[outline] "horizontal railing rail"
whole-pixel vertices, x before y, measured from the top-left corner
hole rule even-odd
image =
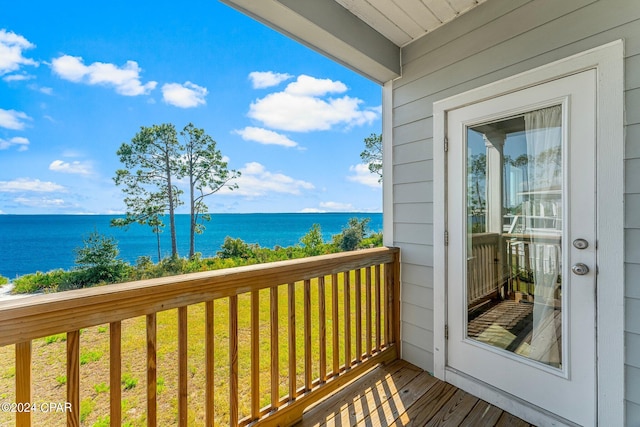
[[[109,340],[109,414],[110,425],[119,425],[123,422],[122,395],[123,321],[143,317],[146,331],[138,339],[146,344],[146,409],[146,425],[158,425],[158,383],[159,341],[163,333],[159,328],[158,313],[176,310],[177,333],[175,338],[177,350],[176,409],[175,419],[179,425],[190,425],[189,399],[195,394],[204,395],[204,422],[209,426],[218,423],[240,426],[251,424],[288,425],[301,417],[304,409],[376,364],[397,358],[399,354],[399,250],[395,248],[377,248],[366,250],[119,284],[29,297],[0,303],[0,346],[15,345],[15,402],[32,402],[34,377],[52,375],[47,372],[32,372],[33,346],[36,339],[66,332],[66,423],[71,426],[80,425],[81,375],[80,349],[82,329],[108,324]],[[192,321],[190,316],[195,309],[203,311],[204,355],[203,390],[193,390],[194,374],[189,364]],[[217,369],[222,364],[225,368],[224,388],[229,392],[227,404],[215,403]],[[32,412],[16,412],[16,424],[23,427],[32,425]],[[224,342],[218,333],[220,317],[216,316],[219,304],[225,304]],[[216,360],[215,349],[225,346],[225,361]],[[240,353],[249,355],[247,363],[238,361]]]

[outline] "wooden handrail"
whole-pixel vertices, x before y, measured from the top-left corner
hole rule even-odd
[[[146,334],[139,338],[147,347],[146,367],[147,425],[157,425],[157,312],[178,308],[177,349],[177,418],[179,425],[188,425],[189,376],[188,372],[189,306],[204,303],[205,389],[198,392],[204,396],[206,425],[212,425],[218,414],[214,414],[214,362],[214,346],[228,345],[228,397],[225,418],[233,427],[253,424],[286,425],[300,418],[305,408],[378,363],[393,360],[399,356],[399,248],[377,248],[366,250],[155,279],[37,296],[0,303],[0,346],[16,344],[16,398],[29,401],[32,376],[44,373],[31,373],[33,339],[67,332],[67,400],[73,408],[66,415],[68,425],[79,425],[80,379],[80,330],[97,325],[109,324],[110,384],[110,425],[122,423],[121,402],[122,321],[146,315]],[[214,339],[214,301],[224,299],[228,310],[228,344]],[[270,291],[262,297],[269,310],[270,349],[260,348],[260,289]],[[240,333],[249,337],[250,367],[239,365]],[[268,365],[271,377],[269,390],[260,390],[261,359],[270,358]],[[248,371],[250,392],[240,396],[239,372],[242,368]],[[248,322],[240,318],[239,297],[250,298]],[[20,414],[15,417],[18,426],[30,426],[31,416]],[[260,398],[266,392],[272,395],[266,407],[260,407]],[[296,355],[296,333],[302,334],[303,339]],[[302,317],[296,318],[297,304],[302,307]],[[282,395],[281,384],[286,384],[286,393]],[[288,331],[282,342],[282,328]],[[312,304],[312,300],[318,300],[316,309]],[[287,303],[277,303],[283,297]]]

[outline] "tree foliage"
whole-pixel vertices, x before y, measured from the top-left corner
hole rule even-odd
[[[334,236],[334,244],[342,251],[352,251],[358,249],[361,243],[367,234],[368,228],[368,223],[370,222],[370,218],[365,218],[361,220],[355,217],[349,219],[348,224],[342,231],[340,234]]]
[[[175,223],[175,211],[180,203],[179,197],[181,192],[173,182],[180,177],[180,146],[178,142],[175,126],[171,124],[162,124],[149,127],[142,127],[129,144],[123,143],[117,152],[121,162],[126,168],[117,170],[114,180],[117,186],[123,186],[122,190],[125,194],[126,216],[120,221],[116,221],[113,225],[122,226],[135,222],[151,225],[157,233],[163,225],[158,214],[168,211],[171,237],[171,253],[173,257],[178,257]]]
[[[300,239],[305,256],[313,256],[320,255],[325,253],[325,244],[322,235],[321,228],[319,224],[313,224],[310,230],[302,237]]]
[[[190,225],[190,240],[189,259],[195,255],[195,235],[204,232],[204,225],[197,220],[209,221],[208,209],[204,202],[204,198],[215,193],[224,187],[234,190],[238,188],[237,183],[229,183],[240,176],[240,172],[233,170],[228,170],[227,163],[220,152],[216,147],[216,142],[203,129],[197,128],[190,122],[180,133],[184,140],[184,154],[180,159],[180,176],[187,178],[189,189]]]
[[[382,150],[382,134],[378,134],[372,133],[370,136],[364,139],[365,149],[360,155],[361,159],[367,164],[370,171],[371,172],[379,176],[379,182],[382,182],[383,177]]]

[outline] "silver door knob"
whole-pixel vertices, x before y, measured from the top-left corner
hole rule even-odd
[[[589,270],[588,266],[582,263],[575,263],[571,268],[573,273],[577,275],[586,275],[589,271]]]

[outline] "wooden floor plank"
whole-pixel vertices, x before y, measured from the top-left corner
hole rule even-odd
[[[453,426],[457,427],[466,417],[474,407],[479,399],[461,390],[457,390],[453,397],[446,402],[442,407],[426,425],[429,426]]]
[[[330,427],[337,425],[345,425],[354,426],[360,421],[369,418],[371,414],[376,412],[379,406],[387,402],[393,401],[393,395],[398,393],[402,388],[411,383],[417,376],[425,374],[425,372],[408,367],[404,368],[389,376],[377,382],[366,390],[364,389],[353,399],[332,419],[327,420],[325,426]]]
[[[439,382],[431,388],[419,399],[402,415],[392,423],[388,425],[392,426],[424,426],[456,392],[456,387],[443,382]]]
[[[529,427],[528,423],[482,400],[451,385],[438,380],[428,373],[405,361],[396,361],[390,364],[378,366],[308,410],[296,427],[346,427],[357,426],[361,427],[418,426],[461,426],[470,427],[480,426]]]
[[[300,427],[317,426],[336,416],[342,408],[346,408],[349,402],[353,401],[354,397],[363,391],[373,386],[376,382],[380,381],[386,377],[390,377],[404,368],[409,367],[413,367],[416,375],[420,372],[416,367],[401,360],[399,360],[385,366],[379,366],[350,384],[312,408],[305,413],[302,420],[296,425]]]
[[[501,416],[495,426],[498,427],[528,427],[531,425],[526,422],[507,412],[503,412]]]
[[[497,423],[503,412],[502,410],[484,401],[480,400],[474,407],[460,425],[460,427],[492,426]]]
[[[439,382],[427,372],[423,372],[405,386],[400,388],[387,400],[379,402],[375,408],[367,413],[361,413],[357,420],[357,426],[378,427],[384,427],[390,425],[403,414],[420,398],[432,387]]]

